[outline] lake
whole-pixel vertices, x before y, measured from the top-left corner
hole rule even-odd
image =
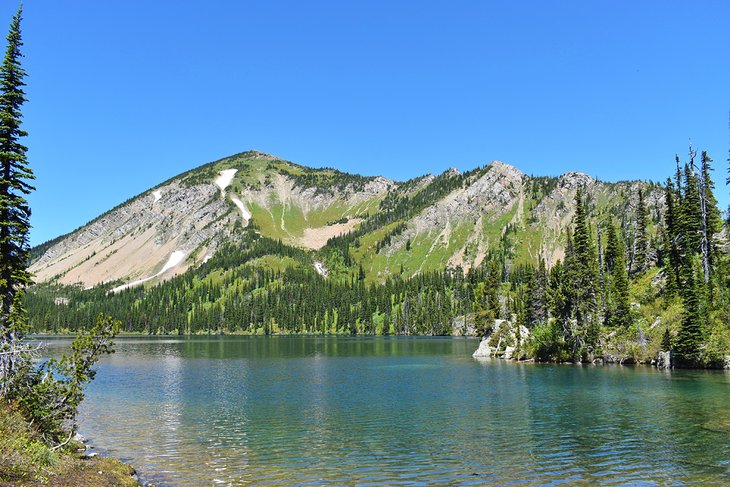
[[[478,340],[460,338],[344,337],[138,337],[117,339],[117,353],[102,360],[80,411],[80,431],[97,451],[119,457],[135,466],[143,481],[172,486],[239,485],[438,485],[677,484],[730,484],[730,375],[720,371],[661,371],[648,367],[549,365],[472,359]],[[64,349],[69,340],[50,340],[51,354]]]

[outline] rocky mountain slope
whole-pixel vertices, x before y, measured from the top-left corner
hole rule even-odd
[[[313,271],[331,276],[347,275],[361,265],[369,281],[377,281],[395,273],[414,275],[422,271],[461,266],[466,270],[480,265],[489,251],[508,251],[516,262],[535,262],[541,257],[551,264],[564,255],[565,233],[574,212],[574,198],[577,188],[584,188],[595,216],[612,213],[621,218],[633,211],[639,189],[645,187],[651,216],[661,211],[661,195],[651,186],[641,182],[603,183],[581,173],[569,173],[556,178],[528,176],[512,166],[497,161],[464,174],[452,169],[438,176],[429,175],[400,183],[381,177],[365,177],[343,173],[333,169],[311,169],[255,151],[238,154],[183,173],[118,206],[77,230],[34,249],[31,268],[37,282],[53,281],[62,284],[79,284],[86,288],[113,282],[113,290],[159,282],[206,262],[223,244],[239,240],[245,227],[253,225],[260,234],[309,252]]]

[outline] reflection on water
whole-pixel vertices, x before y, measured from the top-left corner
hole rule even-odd
[[[104,359],[82,407],[80,431],[98,448],[131,462],[145,479],[164,485],[330,485],[355,484],[421,485],[426,484],[475,485],[516,483],[521,485],[568,484],[730,484],[730,417],[725,406],[730,395],[730,379],[726,373],[697,371],[663,372],[649,368],[557,366],[473,360],[470,355],[477,345],[475,340],[444,338],[198,337],[190,338],[127,338],[118,340],[117,353]],[[51,351],[63,350],[68,341],[51,341]]]

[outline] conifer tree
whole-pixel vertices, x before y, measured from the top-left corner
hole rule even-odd
[[[722,222],[716,199],[713,192],[714,186],[710,173],[713,170],[710,164],[712,160],[705,150],[701,152],[701,164],[699,184],[700,197],[702,241],[701,242],[702,260],[705,283],[709,283],[712,267],[716,258],[716,247],[714,241],[714,235],[721,230]]]
[[[548,281],[548,302],[550,312],[555,319],[563,325],[570,317],[570,308],[569,295],[571,291],[570,284],[565,277],[565,267],[559,259],[554,266],[550,269]]]
[[[672,349],[671,344],[672,338],[668,327],[666,327],[664,333],[662,337],[661,348],[663,351],[667,351]]]
[[[19,140],[28,134],[21,128],[21,107],[26,100],[23,88],[25,72],[20,63],[22,42],[20,26],[22,6],[13,17],[7,37],[7,47],[0,71],[0,395],[6,394],[14,375],[24,360],[20,350],[20,341],[25,330],[25,317],[22,307],[23,289],[31,283],[31,277],[26,268],[29,252],[28,236],[31,210],[25,198],[34,188],[27,182],[35,178],[27,162],[26,153],[27,149]]]
[[[548,277],[544,259],[541,258],[537,268],[530,274],[527,286],[525,309],[525,322],[526,326],[531,328],[538,324],[546,322],[548,318],[548,299],[547,295],[548,291]]]
[[[672,296],[678,292],[681,283],[680,276],[681,257],[679,247],[680,236],[677,221],[677,205],[678,195],[671,178],[668,178],[665,189],[665,202],[666,206],[664,232],[664,251],[667,257],[664,264],[664,272],[666,280],[666,291],[667,295]]]
[[[692,155],[690,163],[684,165],[684,183],[682,189],[682,197],[680,201],[680,209],[678,222],[680,231],[682,235],[681,242],[681,247],[685,256],[694,255],[698,254],[701,249],[702,231],[702,222],[701,201],[697,177],[692,167],[694,163],[694,156]]]
[[[573,251],[571,256],[566,255],[567,279],[572,281],[572,288],[573,292],[571,298],[573,310],[573,316],[576,320],[578,329],[575,336],[577,349],[593,348],[597,339],[597,310],[596,287],[598,278],[596,253],[590,233],[587,220],[586,209],[581,190],[577,190],[575,198],[576,210],[574,218]]]
[[[598,257],[599,287],[599,293],[601,298],[600,313],[605,313],[607,296],[605,268],[605,252],[603,248],[603,240],[601,224],[600,221],[597,226],[597,243]]]
[[[488,334],[494,325],[494,321],[499,315],[499,298],[500,272],[498,264],[495,260],[490,260],[486,268],[486,273],[484,280],[476,285],[474,289],[474,300],[475,322],[477,334],[481,336]]]
[[[607,234],[606,263],[607,272],[610,278],[609,290],[610,296],[608,307],[607,325],[617,327],[627,327],[631,323],[628,279],[626,265],[625,251],[622,239],[618,238],[615,226],[612,221],[609,220]]]
[[[634,241],[634,249],[631,270],[631,275],[638,276],[643,274],[647,267],[647,252],[648,248],[647,225],[647,210],[644,198],[643,190],[639,188],[636,216],[636,231]]]
[[[703,290],[702,279],[698,276],[701,272],[701,265],[697,256],[694,256],[686,267],[686,277],[682,293],[684,312],[679,332],[674,347],[678,363],[687,366],[694,366],[700,364],[700,347],[704,340],[703,333],[703,323],[704,319],[703,306]]]

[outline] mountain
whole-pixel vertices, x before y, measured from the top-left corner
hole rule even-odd
[[[496,161],[463,174],[453,168],[437,176],[426,175],[401,183],[382,177],[367,177],[344,173],[332,168],[312,169],[252,150],[209,163],[168,180],[114,208],[75,231],[34,248],[31,268],[37,282],[52,282],[65,285],[78,284],[85,288],[112,283],[114,292],[140,285],[153,285],[197,267],[212,257],[223,245],[242,241],[245,228],[253,228],[261,235],[307,251],[312,269],[327,276],[346,276],[361,266],[369,282],[380,282],[396,273],[413,276],[423,272],[459,267],[468,270],[479,266],[490,251],[508,250],[514,263],[535,264],[541,256],[550,266],[565,255],[565,233],[573,217],[575,192],[580,187],[586,193],[593,216],[598,219],[612,214],[629,226],[627,217],[632,214],[639,188],[647,190],[649,211],[657,222],[663,206],[662,194],[644,182],[604,183],[576,171],[557,177],[530,177],[511,165]]]
[[[344,173],[332,168],[312,169],[255,151],[234,155],[185,172],[129,200],[77,230],[32,249],[32,268],[37,282],[24,296],[30,325],[35,331],[68,332],[85,328],[103,313],[121,320],[124,332],[165,333],[485,335],[480,354],[554,361],[634,361],[691,366],[730,366],[730,328],[726,317],[730,302],[728,233],[712,191],[710,158],[702,152],[700,171],[690,160],[664,186],[638,181],[607,183],[575,171],[556,177],[528,175],[499,160],[463,173],[454,169],[401,182]]]
[[[350,230],[361,221],[361,216],[377,209],[378,201],[396,184],[386,179],[353,176],[327,169],[312,170],[257,152],[246,152],[205,165],[177,176],[129,200],[68,235],[60,237],[33,250],[32,270],[38,282],[55,281],[66,284],[79,283],[87,287],[114,281],[138,282],[171,277],[199,264],[211,257],[223,242],[235,238],[251,220],[267,235],[304,248],[315,249],[323,246],[330,237]],[[348,220],[339,222],[347,214]]]

